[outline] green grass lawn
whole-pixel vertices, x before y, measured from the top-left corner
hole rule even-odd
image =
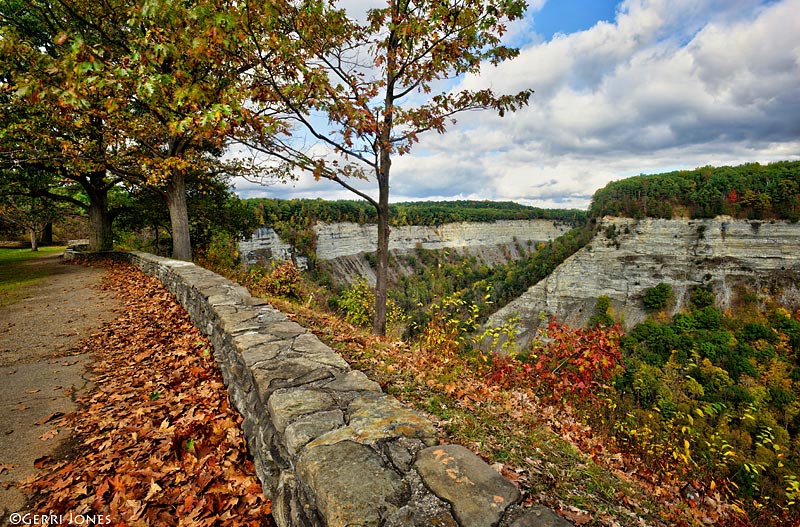
[[[17,302],[24,295],[25,290],[48,275],[49,270],[30,266],[25,264],[31,260],[63,252],[65,247],[43,247],[34,252],[29,249],[12,249],[0,248],[0,307]]]

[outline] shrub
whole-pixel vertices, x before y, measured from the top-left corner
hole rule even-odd
[[[602,295],[597,299],[593,316],[589,318],[588,325],[590,327],[595,327],[600,325],[607,326],[613,325],[615,323],[610,311],[612,306],[610,299],[607,295]]]
[[[695,316],[696,325],[697,329],[715,330],[720,328],[722,326],[723,316],[719,309],[712,307],[706,307],[696,313]]]
[[[240,264],[240,258],[237,240],[228,233],[220,232],[214,234],[207,246],[204,250],[198,251],[197,260],[199,264],[206,268],[221,274],[226,274],[236,271]]]
[[[300,298],[300,274],[293,262],[289,261],[275,265],[270,269],[257,265],[249,269],[244,279],[246,287],[256,295],[267,295],[280,296],[290,298]]]
[[[587,329],[575,329],[551,320],[546,333],[547,344],[534,347],[527,360],[531,367],[530,374],[535,379],[542,391],[542,396],[555,400],[566,398],[577,404],[590,406],[598,401],[607,385],[617,371],[618,366],[622,366],[620,346],[620,326],[598,327]]]
[[[374,311],[374,296],[372,291],[367,282],[363,277],[359,277],[356,282],[341,292],[337,299],[336,304],[342,312],[346,321],[356,326],[367,327],[372,323]]]
[[[715,297],[713,291],[706,287],[702,287],[695,290],[692,294],[690,302],[695,309],[701,309],[715,304]]]
[[[674,299],[674,292],[671,286],[662,282],[652,288],[646,290],[643,298],[643,302],[646,308],[650,311],[657,311],[666,308]]]
[[[374,304],[375,300],[374,293],[364,277],[360,277],[351,286],[345,289],[334,299],[332,307],[339,309],[348,323],[362,327],[370,327],[374,318]],[[390,298],[387,302],[387,326],[392,330],[396,330],[407,322],[407,318],[397,302]]]

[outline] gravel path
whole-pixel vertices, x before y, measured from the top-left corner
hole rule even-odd
[[[49,423],[54,417],[75,410],[74,398],[90,387],[91,382],[86,373],[86,364],[90,357],[72,351],[80,342],[113,318],[120,307],[113,293],[102,290],[101,283],[105,270],[100,267],[64,264],[59,255],[30,260],[22,265],[43,266],[48,272],[48,277],[26,290],[23,300],[0,309],[0,522],[4,522],[10,513],[23,511],[26,499],[16,488],[16,482],[35,474],[35,460],[50,456],[57,456],[59,449],[68,448],[68,433]]]

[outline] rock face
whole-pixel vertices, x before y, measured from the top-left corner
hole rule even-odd
[[[546,242],[556,238],[569,230],[571,225],[550,220],[502,220],[494,222],[472,222],[450,223],[437,226],[411,226],[393,227],[390,236],[390,250],[396,255],[403,255],[420,248],[430,250],[453,250],[459,253],[474,256],[488,265],[494,265],[522,257],[532,250],[536,242]],[[319,264],[331,272],[336,280],[347,283],[364,276],[371,285],[375,285],[375,272],[363,254],[377,251],[377,228],[375,224],[336,223],[332,224],[319,224],[314,227],[316,239],[316,259]],[[308,260],[299,254],[292,246],[282,241],[272,228],[260,227],[249,240],[239,242],[239,248],[246,266],[265,260],[294,260],[300,269],[305,269]],[[396,275],[412,273],[414,269],[406,268],[402,262],[402,258],[398,258],[398,265],[391,271]]]
[[[534,331],[553,316],[573,326],[583,326],[593,314],[597,298],[606,294],[612,302],[615,318],[629,328],[646,317],[642,301],[645,291],[662,282],[672,286],[676,297],[671,313],[679,311],[688,304],[693,290],[699,287],[710,287],[716,296],[717,305],[725,310],[739,302],[745,283],[759,291],[766,287],[777,300],[789,306],[800,307],[800,290],[796,284],[800,274],[800,224],[743,220],[719,217],[706,220],[683,220],[604,218],[593,242],[569,258],[548,277],[530,288],[526,293],[490,317],[487,325],[497,326],[516,316],[520,316],[519,346],[529,342]]]
[[[243,417],[242,427],[265,493],[273,502],[273,518],[279,527],[485,527],[506,526],[536,514],[521,511],[519,490],[471,452],[458,446],[438,446],[437,432],[432,423],[381,391],[379,385],[351,368],[346,361],[312,334],[240,286],[195,265],[142,253],[101,253],[98,257],[114,257],[129,261],[147,273],[158,277],[190,314],[194,323],[210,338],[232,402]]]
[[[435,250],[451,248],[481,247],[518,242],[522,243],[553,240],[570,229],[568,225],[548,220],[503,220],[489,223],[475,222],[449,223],[438,226],[412,226],[392,227],[389,245],[390,250],[412,250],[418,247]],[[377,244],[377,225],[348,223],[320,224],[315,228],[317,239],[316,250],[317,258],[321,260],[329,260],[340,257],[375,251]]]
[[[285,243],[272,228],[266,227],[259,227],[249,240],[243,240],[239,242],[239,250],[245,265],[253,265],[261,262],[274,260],[281,261],[294,260],[300,270],[307,268],[307,258],[298,254],[295,248],[291,244]]]

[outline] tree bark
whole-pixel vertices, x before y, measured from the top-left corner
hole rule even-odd
[[[89,212],[91,233],[89,246],[91,251],[98,252],[113,250],[113,219],[108,206],[108,193],[112,185],[107,179],[106,150],[103,132],[105,126],[103,120],[97,117],[92,117],[90,121],[92,125],[91,134],[96,150],[92,156],[101,162],[101,167],[81,177],[81,183],[89,197]]]
[[[89,197],[89,205],[88,210],[90,222],[90,229],[89,246],[90,250],[96,252],[109,251],[113,249],[113,240],[112,217],[108,209],[108,187],[103,173],[97,173],[91,175],[83,180],[81,182]]]
[[[179,260],[191,261],[192,257],[186,190],[185,178],[182,172],[176,172],[171,177],[167,187],[166,200],[170,216],[172,232],[172,240],[173,244],[172,257]]]
[[[31,250],[34,251],[38,251],[37,231],[34,227],[30,227],[29,230],[30,234],[31,246]]]
[[[113,249],[113,241],[112,220],[107,205],[107,195],[104,194],[101,199],[90,199],[89,210],[90,228],[89,247],[91,251],[98,252],[109,251]]]
[[[375,315],[373,323],[373,331],[375,335],[385,336],[386,332],[387,299],[388,287],[388,251],[390,230],[389,225],[389,167],[390,163],[388,153],[386,159],[387,164],[381,168],[382,174],[378,175],[379,189],[379,195],[377,211],[377,226],[378,230],[375,303]]]
[[[53,226],[52,222],[48,222],[45,226],[42,232],[41,237],[41,245],[53,245]]]

